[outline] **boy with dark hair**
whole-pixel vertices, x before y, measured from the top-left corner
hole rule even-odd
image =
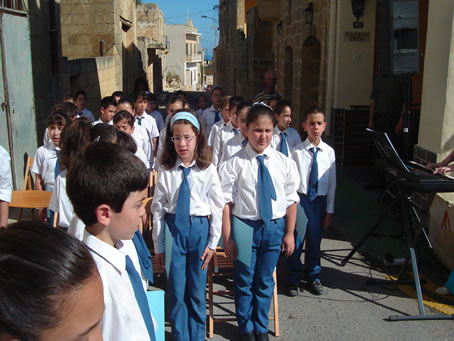
[[[203,112],[207,107],[208,103],[206,96],[204,94],[200,94],[202,95],[199,95],[197,101],[197,105],[198,109],[196,111],[197,115],[198,114],[200,118]]]
[[[120,99],[120,98],[124,96],[124,92],[122,91],[114,91],[111,96],[114,97],[115,101],[116,99],[117,104],[118,102]]]
[[[115,128],[126,133],[132,137],[136,145],[137,149],[135,155],[141,159],[148,168],[148,160],[144,151],[144,148],[148,148],[147,147],[148,140],[144,139],[144,136],[138,133],[136,128],[134,124],[135,119],[130,113],[124,110],[118,112],[114,115],[113,124]]]
[[[302,125],[308,135],[307,139],[294,148],[290,156],[296,163],[301,181],[297,190],[300,200],[300,204],[303,208],[308,219],[306,232],[304,268],[305,275],[314,294],[321,296],[324,292],[320,279],[321,268],[320,263],[320,248],[323,231],[330,225],[334,209],[336,182],[336,174],[335,153],[332,147],[323,142],[321,138],[326,127],[325,115],[319,107],[313,106],[306,111]],[[292,257],[295,262],[289,269],[289,295],[295,297],[298,293],[299,276],[302,268],[300,257],[304,241],[299,238],[295,242],[296,246]]]
[[[148,184],[148,174],[146,168],[140,160],[121,146],[104,142],[89,144],[75,159],[67,175],[67,192],[77,215],[86,225],[83,239],[95,261],[103,283],[105,309],[101,325],[104,340],[155,340],[155,325],[148,306],[143,283],[136,268],[140,270],[140,260],[134,261],[131,249],[131,240],[136,236],[140,220],[145,213],[142,203],[145,198]]]
[[[100,117],[97,121],[93,122],[93,126],[100,123],[104,123],[112,125],[112,121],[113,117],[115,114],[117,105],[117,101],[115,100],[113,96],[106,96],[101,100],[100,111]]]
[[[31,172],[35,174],[35,186],[36,190],[44,190],[52,192],[54,186],[56,174],[57,150],[59,150],[60,134],[64,127],[69,121],[69,119],[64,111],[57,111],[51,113],[48,118],[47,127],[49,141],[45,144],[37,149],[31,171]]]
[[[159,132],[165,127],[165,126],[162,114],[157,109],[157,100],[156,96],[152,93],[148,93],[147,98],[147,107],[146,111],[150,116],[154,118]]]
[[[85,108],[87,99],[87,95],[85,91],[83,90],[78,90],[74,96],[75,100],[75,104],[77,107],[79,116],[83,116],[89,118],[91,122],[95,122],[95,118],[91,111]]]
[[[150,168],[153,167],[154,157],[157,153],[157,147],[158,149],[157,140],[159,133],[155,119],[149,115],[145,114],[147,105],[147,92],[135,93],[133,99],[135,107],[135,126],[141,126],[145,128],[147,132],[151,145],[151,149],[152,153],[148,155],[149,159]]]
[[[202,124],[204,125],[207,132],[210,132],[213,125],[214,124],[222,119],[221,114],[221,101],[224,94],[223,89],[217,86],[212,88],[210,95],[210,98],[212,105],[208,108],[203,111],[201,118]]]

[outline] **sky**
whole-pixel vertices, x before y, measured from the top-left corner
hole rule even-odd
[[[219,0],[142,0],[142,3],[156,3],[162,11],[167,24],[186,24],[189,9],[189,17],[192,21],[194,26],[201,35],[201,43],[203,48],[206,48],[205,52],[205,59],[212,60],[213,50],[215,46],[215,32],[218,26],[218,9],[213,9],[213,7],[219,5]],[[216,20],[201,18],[202,15],[216,19]],[[219,32],[217,32],[216,43],[217,44],[219,40]],[[216,29],[213,28],[214,25]]]

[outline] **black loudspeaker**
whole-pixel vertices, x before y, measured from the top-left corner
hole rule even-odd
[[[400,75],[405,74],[413,74],[419,72],[419,5],[418,0],[379,0],[377,3],[377,48],[379,49],[380,71],[386,74]]]
[[[391,4],[391,30],[392,34],[391,57],[391,70],[393,74],[410,74],[417,73],[419,69],[419,33],[418,35],[419,21],[418,0],[394,0]]]

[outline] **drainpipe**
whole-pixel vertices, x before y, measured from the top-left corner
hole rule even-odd
[[[327,86],[326,103],[325,112],[327,119],[330,123],[327,127],[327,133],[329,136],[331,132],[332,120],[332,109],[336,103],[334,103],[335,97],[336,72],[337,67],[336,56],[336,43],[338,38],[337,36],[338,32],[337,27],[337,21],[339,8],[337,0],[330,0],[329,5],[329,30],[328,34],[327,55],[328,53],[327,62]]]

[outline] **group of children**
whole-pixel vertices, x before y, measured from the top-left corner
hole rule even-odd
[[[156,99],[145,93],[138,93],[131,99],[118,92],[102,100],[98,124],[92,125],[89,118],[78,118],[80,109],[73,105],[72,111],[57,105],[48,119],[49,141],[38,149],[32,169],[36,176],[37,189],[52,190],[51,210],[59,213],[59,225],[82,241],[93,258],[102,283],[105,310],[102,319],[95,311],[79,324],[87,334],[101,333],[106,340],[155,340],[156,324],[146,302],[145,290],[152,279],[150,254],[137,227],[145,213],[142,202],[147,195],[149,172],[156,168],[158,175],[151,210],[153,217],[153,241],[156,260],[161,267],[168,263],[167,304],[173,340],[205,340],[205,291],[208,265],[222,237],[222,244],[227,255],[234,260],[234,290],[236,314],[242,340],[268,340],[268,314],[274,286],[273,273],[281,253],[286,256],[289,269],[289,295],[296,296],[303,266],[300,260],[304,238],[307,242],[304,272],[315,293],[322,294],[323,290],[320,280],[320,246],[323,229],[330,224],[333,211],[336,180],[334,150],[320,139],[326,127],[325,116],[319,108],[313,107],[306,112],[302,125],[308,136],[302,143],[297,131],[290,127],[293,112],[289,102],[274,101],[274,109],[264,103],[252,103],[239,96],[225,97],[221,87],[211,89],[211,106],[195,113],[181,94],[169,97],[165,120],[155,109]],[[306,236],[299,236],[295,229],[297,205],[301,205],[308,219]],[[251,245],[241,246],[235,242],[235,226],[240,226],[252,235]],[[99,276],[86,274],[77,290],[99,286]],[[239,247],[250,248],[251,260],[245,263],[237,258]],[[11,328],[0,332],[19,335],[17,329]],[[68,316],[60,316],[63,324]]]

